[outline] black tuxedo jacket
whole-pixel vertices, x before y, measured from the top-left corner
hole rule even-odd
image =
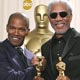
[[[6,40],[0,43],[0,80],[32,80],[36,73],[35,67],[30,66],[26,66],[26,68],[24,68],[23,63],[21,60],[20,56],[16,49],[12,46],[8,40]]]
[[[63,52],[61,56],[63,60],[66,64],[66,67],[65,74],[67,77],[68,75],[71,80],[80,80],[80,34],[76,31],[73,29],[72,28],[71,34],[69,36],[65,46]],[[44,44],[43,45],[41,48],[42,53],[43,57],[44,55],[47,60],[47,64],[46,68],[42,74],[42,75],[45,79],[46,80],[56,80],[57,75],[58,77],[58,72],[56,68],[57,60],[56,58],[55,61],[52,57],[53,52],[52,49],[52,45],[55,45],[53,44],[52,43],[52,39],[50,40]]]

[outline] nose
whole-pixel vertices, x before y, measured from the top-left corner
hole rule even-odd
[[[15,31],[15,35],[18,35],[19,34],[19,30],[17,28]]]
[[[56,18],[56,20],[60,21],[61,19],[62,21],[62,17],[58,14]]]

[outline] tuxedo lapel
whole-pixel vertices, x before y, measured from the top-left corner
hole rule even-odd
[[[53,55],[52,57],[53,51],[53,45],[52,45],[54,38],[53,40],[54,37],[54,35],[50,41],[50,46],[49,44],[50,48],[50,51],[49,49],[50,53],[49,56],[50,56],[49,60],[50,58],[50,64],[52,73],[55,75],[55,70],[54,66],[56,62],[56,61],[55,59],[53,64]],[[50,71],[49,70],[50,67],[48,67],[48,72],[52,75]]]
[[[65,56],[75,43],[76,41],[76,33],[74,29],[73,29],[71,33],[68,38],[68,39],[64,48],[63,53],[61,56],[63,58]]]
[[[20,68],[21,68],[20,60],[18,56],[16,55],[15,54],[12,58],[12,60],[16,65],[17,66]]]
[[[7,51],[6,49],[7,52],[6,52],[10,61],[12,64],[13,65],[15,65],[15,68],[20,68],[21,70],[22,66],[22,63],[20,57],[20,56],[15,48],[13,47],[12,46],[8,40],[5,40],[7,41],[3,41],[5,42],[3,43],[6,47]],[[5,44],[6,44],[7,45],[5,45]]]

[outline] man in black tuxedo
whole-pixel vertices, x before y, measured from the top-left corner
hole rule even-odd
[[[2,42],[0,44],[0,80],[31,80],[35,77],[33,76],[36,76],[36,72],[35,65],[38,64],[38,59],[29,51],[25,48],[24,49],[23,42],[26,34],[28,34],[29,30],[29,22],[28,18],[27,18],[20,13],[13,13],[9,18],[8,23],[6,27],[7,32],[8,34],[8,38]],[[41,78],[39,78],[39,80],[44,80]],[[18,47],[18,51],[17,49]],[[20,47],[20,51],[19,49]],[[31,63],[32,61],[32,65]]]
[[[74,29],[70,27],[70,25],[72,18],[72,10],[68,3],[60,0],[59,1],[55,1],[50,4],[48,8],[49,12],[49,18],[51,25],[55,32],[54,36],[49,41],[42,45],[41,49],[43,57],[44,55],[47,60],[47,64],[46,68],[42,74],[42,75],[45,79],[46,80],[80,80],[80,33],[79,33]],[[66,68],[64,72],[66,74],[63,76],[59,76],[59,71],[57,69],[56,65],[58,62],[58,58],[61,57],[63,62],[66,64]]]

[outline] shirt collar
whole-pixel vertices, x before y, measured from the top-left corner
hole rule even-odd
[[[24,45],[23,45],[21,46],[20,46],[23,50],[24,52]]]
[[[15,47],[15,48],[19,47],[22,48],[23,53],[24,55],[24,47],[25,49],[24,45],[19,46]]]
[[[58,39],[62,39],[66,42],[68,38],[68,37],[70,34],[72,29],[70,27],[66,33],[64,33],[63,37],[62,37]],[[56,39],[56,38],[55,34],[53,38]]]

